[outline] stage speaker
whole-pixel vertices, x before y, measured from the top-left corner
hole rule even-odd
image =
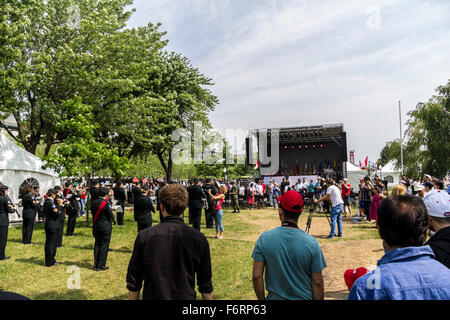
[[[347,145],[346,132],[342,132],[341,135],[341,146],[342,144],[341,157],[342,161],[348,161],[347,150]]]

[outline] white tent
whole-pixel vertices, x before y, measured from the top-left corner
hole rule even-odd
[[[388,182],[388,186],[390,186],[398,184],[401,180],[401,170],[396,168],[396,160],[391,160],[381,169],[381,173],[380,174],[383,180],[387,180]]]
[[[359,185],[360,179],[365,177],[367,175],[367,171],[360,168],[349,162],[346,162],[347,168],[347,178],[349,183],[355,192],[359,192]]]
[[[57,174],[53,170],[47,169],[42,169],[42,167],[45,163],[39,158],[23,149],[5,136],[0,129],[0,183],[9,187],[9,196],[14,203],[19,203],[19,190],[22,184],[27,183],[33,185],[38,185],[40,188],[41,194],[43,194],[56,185],[60,185],[61,182]],[[16,215],[12,215],[9,217],[13,220],[18,217]],[[19,208],[19,212],[21,212],[21,208]]]

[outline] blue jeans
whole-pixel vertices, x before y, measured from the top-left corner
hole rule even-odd
[[[277,200],[278,199],[274,198],[272,195],[268,197],[270,197],[270,202],[271,204],[274,208],[275,210],[277,205]]]
[[[338,230],[338,236],[342,236],[342,224],[341,215],[343,211],[343,204],[339,204],[331,208],[331,227],[330,236],[333,237],[335,236],[336,222],[337,220]]]
[[[87,199],[80,199],[81,205],[81,215],[84,215],[85,213],[85,209],[84,211],[86,200]]]
[[[223,215],[223,211],[221,208],[220,210],[216,210],[215,221],[216,231],[220,231],[222,232],[224,231],[222,221]]]

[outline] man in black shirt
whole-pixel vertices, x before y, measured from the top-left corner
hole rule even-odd
[[[93,235],[95,239],[94,250],[94,270],[98,271],[109,270],[106,266],[107,257],[112,231],[112,223],[115,218],[111,208],[107,200],[109,191],[107,188],[98,188],[98,198],[91,203],[91,211],[93,215]]]
[[[55,201],[57,190],[50,189],[47,193],[47,197],[44,203],[43,210],[44,210],[45,222],[44,227],[46,236],[45,245],[45,265],[49,267],[61,264],[56,262],[55,258],[57,249],[58,241],[58,231],[60,227],[58,205]],[[62,206],[63,199],[59,198],[59,205]]]
[[[76,198],[76,196],[72,189],[72,183],[68,182],[66,182],[64,192],[63,190],[63,195],[67,202],[66,207],[66,211],[68,218],[68,220],[66,232],[66,236],[74,236],[74,232],[78,213],[78,204]]]
[[[10,258],[5,256],[5,251],[7,243],[8,232],[9,222],[9,213],[14,213],[17,208],[9,201],[7,197],[8,193],[8,186],[1,186],[0,189],[0,260],[6,260]]]
[[[435,259],[449,268],[450,268],[450,195],[443,190],[437,190],[426,194],[423,200],[427,208],[429,219],[429,223],[431,231],[435,232],[434,234],[427,243],[433,251],[435,256]]]
[[[134,199],[134,219],[138,225],[138,232],[139,232],[147,228],[152,226],[152,212],[155,213],[155,209],[154,208],[151,200],[148,196],[149,186],[143,186],[139,195],[136,192],[136,196]]]
[[[166,183],[164,181],[160,183],[158,188],[155,192],[156,202],[157,200],[157,206],[156,210],[159,212],[160,222],[162,222],[163,218],[163,216],[160,208],[159,195],[159,191],[166,186]]]
[[[203,200],[201,199],[206,199],[206,196],[203,190],[199,185],[199,181],[197,178],[193,178],[193,185],[188,187],[187,189],[189,197],[189,215],[191,218],[192,225],[194,229],[200,231],[200,226],[201,216],[203,205]]]
[[[114,189],[113,188],[114,195],[114,199],[117,200],[117,205],[121,206],[122,210],[122,212],[117,212],[117,219],[118,225],[123,225],[124,217],[126,196],[125,191],[123,187],[123,183],[120,181],[118,181]]]
[[[209,229],[213,229],[214,227],[214,216],[215,212],[214,201],[208,195],[207,199],[208,203],[208,208],[205,208],[205,214],[206,228]],[[218,191],[217,189],[212,182],[212,181],[210,178],[206,179],[206,183],[203,187],[203,188],[205,195],[208,194],[209,189],[211,193],[214,197],[216,195]]]
[[[143,300],[196,300],[195,283],[195,278],[197,278],[198,289],[204,300],[212,300],[212,294],[213,288],[211,280],[212,276],[209,243],[204,235],[184,223],[182,216],[188,204],[188,194],[185,188],[179,185],[168,185],[159,192],[161,210],[164,217],[163,222],[153,227],[146,229],[139,234],[135,242],[133,253],[128,267],[127,278],[127,288],[129,292],[130,300],[138,300],[144,280]]]

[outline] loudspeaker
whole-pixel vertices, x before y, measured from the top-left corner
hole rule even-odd
[[[346,132],[342,132],[341,135],[341,143],[342,147],[341,156],[341,160],[346,162],[347,160],[348,162],[347,151],[347,145]]]

